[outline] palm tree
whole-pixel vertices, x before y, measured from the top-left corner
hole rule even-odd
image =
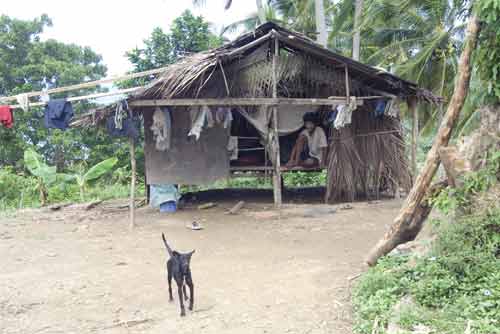
[[[360,28],[364,41],[364,57],[369,63],[386,68],[394,67],[395,73],[422,86],[429,89],[446,98],[450,95],[453,88],[453,81],[456,71],[458,57],[462,46],[465,26],[464,19],[468,12],[467,1],[427,0],[366,0]],[[435,126],[439,111],[421,107],[421,118],[424,127],[423,131],[430,130]]]
[[[256,0],[257,13],[258,23],[264,23],[266,19],[266,15],[264,6],[262,2],[262,0]],[[192,0],[193,4],[196,6],[204,5],[205,4],[205,0]],[[224,9],[227,10],[231,7],[232,3],[232,0],[226,0],[225,4]]]
[[[355,3],[354,27],[352,57],[355,60],[359,60],[360,48],[361,33],[360,32],[360,24],[363,7],[363,0],[356,0]]]
[[[327,40],[328,36],[326,26],[325,11],[324,4],[324,0],[315,0],[315,16],[316,22],[317,38],[317,42],[325,47],[327,46]]]

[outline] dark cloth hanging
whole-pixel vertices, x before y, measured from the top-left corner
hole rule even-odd
[[[14,121],[14,120],[11,107],[7,105],[3,106],[0,106],[0,122],[4,127],[8,128],[12,128]]]
[[[115,116],[114,114],[107,118],[106,123],[106,127],[108,132],[111,136],[118,137],[127,137],[138,138],[139,134],[137,122],[134,118],[129,116],[122,120],[121,129],[116,127]]]
[[[70,121],[74,114],[72,104],[64,99],[55,99],[49,101],[45,107],[44,114],[44,122],[46,128],[55,128],[63,130],[67,129],[69,125]]]
[[[374,111],[375,116],[378,118],[382,118],[384,115],[384,114],[386,107],[387,102],[388,101],[380,99],[382,100],[377,100]]]

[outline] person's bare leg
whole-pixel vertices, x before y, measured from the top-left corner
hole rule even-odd
[[[307,137],[302,135],[300,136],[299,136],[292,150],[289,161],[286,165],[288,167],[294,167],[299,165],[300,163],[300,155],[301,153],[304,149],[305,145],[307,145]]]

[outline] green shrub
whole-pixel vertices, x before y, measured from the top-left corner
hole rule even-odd
[[[415,305],[400,310],[397,320],[402,327],[409,329],[418,324],[426,325],[432,328],[435,333],[464,333],[467,323],[471,321],[473,333],[485,334],[500,333],[500,204],[496,195],[491,196],[487,205],[475,205],[479,197],[489,193],[498,186],[499,155],[495,154],[490,160],[484,170],[467,176],[464,180],[464,186],[459,189],[448,189],[433,202],[446,212],[451,213],[458,208],[471,214],[454,215],[433,225],[437,236],[429,253],[422,257],[412,259],[411,266],[406,256],[388,256],[381,259],[378,265],[361,277],[354,290],[353,299],[355,318],[354,329],[356,333],[371,333],[375,317],[379,320],[379,330],[385,327],[390,319],[394,318],[393,307],[405,295],[410,296]]]
[[[4,211],[8,209],[17,208],[31,207],[39,205],[37,186],[37,181],[35,178],[16,173],[12,168],[6,167],[2,167],[0,170],[0,211]]]

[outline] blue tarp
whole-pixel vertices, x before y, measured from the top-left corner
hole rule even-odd
[[[180,195],[176,186],[170,184],[160,185],[156,185],[152,184],[150,187],[150,206],[154,208],[159,208],[161,204],[170,201],[174,201],[177,203],[180,197]]]

